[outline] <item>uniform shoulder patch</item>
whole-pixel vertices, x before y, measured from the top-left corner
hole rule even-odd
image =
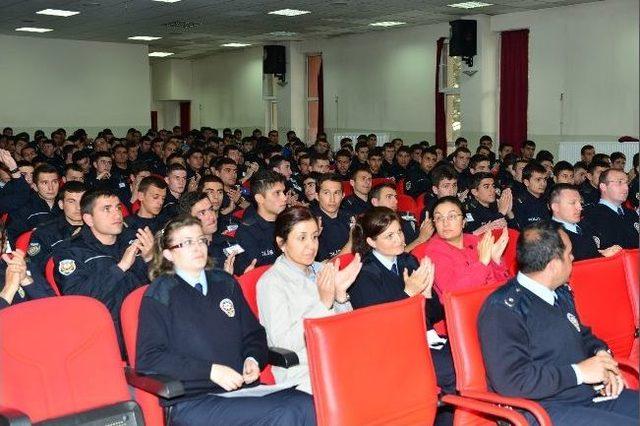
[[[27,250],[27,254],[32,257],[38,254],[41,250],[41,246],[40,244],[36,242],[33,242],[29,244],[29,246]]]
[[[68,276],[75,272],[76,268],[76,264],[74,260],[72,259],[65,259],[61,261],[60,260],[58,267],[58,272],[64,276]]]

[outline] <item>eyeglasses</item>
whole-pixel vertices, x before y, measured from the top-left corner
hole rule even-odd
[[[180,243],[167,247],[168,250],[172,250],[180,248],[189,248],[197,245],[208,246],[209,241],[207,237],[203,236],[202,237],[195,239],[188,239]]]
[[[434,216],[433,221],[434,219],[434,222],[439,224],[440,223],[456,221],[459,218],[463,216],[464,215],[457,213],[459,214],[457,214],[452,213],[445,216],[441,215]]]

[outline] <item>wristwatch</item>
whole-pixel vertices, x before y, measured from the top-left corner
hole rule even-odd
[[[335,303],[341,304],[345,304],[350,301],[350,296],[347,292],[345,300],[341,301],[335,300]]]
[[[17,167],[9,171],[11,173],[9,174],[14,174],[18,172],[19,172],[19,168]]]

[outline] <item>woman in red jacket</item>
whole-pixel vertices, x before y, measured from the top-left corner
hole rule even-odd
[[[430,240],[416,248],[413,253],[419,260],[427,254],[435,266],[435,277],[434,288],[439,296],[446,292],[470,288],[503,281],[508,278],[508,272],[501,259],[508,242],[508,233],[505,227],[500,237],[495,242],[491,232],[487,232],[482,237],[463,233],[465,222],[465,209],[457,197],[447,196],[437,200],[433,205],[431,215],[437,232]]]

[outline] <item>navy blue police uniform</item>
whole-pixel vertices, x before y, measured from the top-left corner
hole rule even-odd
[[[550,219],[550,213],[547,204],[547,200],[542,196],[538,198],[533,195],[527,190],[514,198],[513,206],[513,210],[515,221],[520,229],[533,222]]]
[[[57,217],[61,212],[56,203],[50,208],[48,203],[33,191],[30,196],[26,201],[24,205],[12,216],[7,230],[9,240],[13,245],[17,237],[21,234]]]
[[[316,260],[320,262],[334,257],[339,254],[348,241],[352,225],[356,222],[350,211],[340,209],[337,214],[336,218],[332,218],[328,215],[319,207],[315,207],[310,210],[321,222],[322,230],[319,236],[319,245]]]
[[[604,204],[598,203],[585,212],[585,219],[594,231],[595,236],[599,239],[599,246],[602,248],[607,248],[613,245],[619,245],[623,248],[628,249],[639,248],[639,223],[638,213],[634,210],[627,209],[621,206],[615,210]]]
[[[351,194],[342,200],[341,208],[349,211],[351,215],[357,216],[364,213],[371,208],[371,204],[367,201],[359,197],[355,194]]]
[[[256,258],[256,266],[273,264],[278,255],[275,244],[275,222],[271,222],[264,219],[258,213],[242,220],[238,228],[235,237],[237,242],[244,250],[244,252],[236,256],[234,263],[234,274],[241,275],[249,264]]]

